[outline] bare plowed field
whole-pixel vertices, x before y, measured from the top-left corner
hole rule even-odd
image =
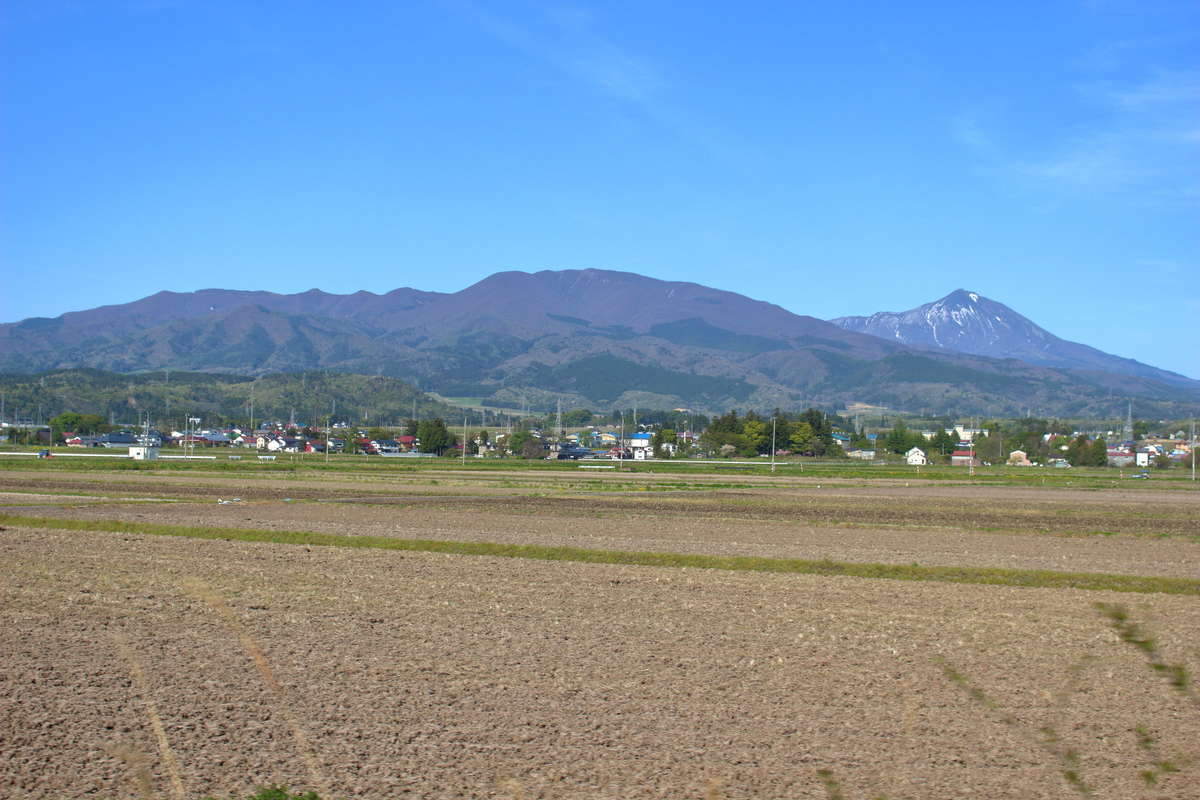
[[[876,563],[972,566],[1200,578],[1200,494],[1135,491],[1098,492],[930,485],[839,488],[767,481],[755,489],[694,489],[665,497],[659,492],[584,491],[580,485],[547,497],[544,488],[479,486],[440,477],[363,484],[351,480],[299,481],[241,481],[231,478],[207,478],[193,486],[179,476],[145,476],[133,482],[141,501],[158,495],[171,503],[48,502],[38,512],[79,519],[107,519],[428,539],[480,541],[621,550],[816,559]],[[94,476],[67,476],[50,481],[58,491],[120,497],[130,484],[120,479],[106,484]],[[0,475],[13,488],[8,498],[20,498],[15,486],[31,486],[27,476]],[[47,492],[47,480],[38,480],[36,491]],[[236,496],[240,503],[219,504]]]
[[[0,534],[0,796],[7,798],[225,797],[277,782],[335,797],[827,798],[818,770],[830,770],[845,798],[1078,798],[1063,776],[1066,751],[1077,752],[1083,779],[1099,798],[1195,798],[1200,786],[1200,708],[1148,669],[1145,656],[1118,640],[1094,604],[1119,602],[1152,630],[1168,662],[1200,662],[1200,596],[1019,588],[590,564],[58,530],[6,523]],[[775,483],[666,496],[566,487],[561,492],[430,478],[396,487],[348,480],[248,482],[207,477],[189,497],[181,476],[55,476],[53,486],[7,472],[0,479],[12,512],[55,517],[700,553],[1007,566],[1197,578],[1196,502],[1179,494],[1052,491],[897,485],[827,489]],[[1008,506],[1053,519],[1072,505],[1115,522],[1108,535],[1047,523],[1048,530],[971,524]],[[1138,774],[1165,757],[1182,768],[1149,787]],[[948,666],[988,695],[988,708],[947,677]],[[170,495],[185,502],[128,503],[95,499]],[[857,507],[882,515],[891,504],[900,509],[893,518],[865,521]],[[1151,751],[1139,745],[1139,725],[1158,742]]]

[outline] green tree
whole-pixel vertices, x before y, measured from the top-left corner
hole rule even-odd
[[[736,410],[732,410],[713,420],[709,425],[706,432],[719,433],[732,433],[741,434],[743,422],[739,418]]]
[[[928,443],[928,452],[948,456],[956,449],[957,442],[955,437],[940,427],[935,434],[934,438]]]
[[[789,443],[793,451],[802,454],[811,455],[816,441],[816,434],[809,422],[805,421],[801,421],[791,424],[790,429]]]
[[[890,452],[896,454],[901,454],[906,452],[911,447],[910,442],[910,433],[905,425],[902,421],[898,420],[885,438],[885,448]]]
[[[790,444],[791,430],[793,423],[784,415],[780,409],[776,408],[772,417],[774,440],[776,449],[781,449],[788,448]]]
[[[813,431],[813,441],[810,450],[813,456],[824,456],[833,443],[832,430],[832,421],[826,413],[814,408],[809,408],[801,415],[801,419],[809,424]]]
[[[563,414],[563,425],[569,427],[578,427],[590,424],[593,418],[593,412],[587,409],[574,409]]]
[[[441,455],[454,444],[454,440],[441,417],[430,420],[424,420],[418,425],[416,437],[420,440],[421,451]]]
[[[545,449],[541,440],[536,437],[530,436],[521,444],[520,456],[525,459],[542,459],[545,455]]]
[[[64,412],[50,419],[49,423],[54,441],[61,442],[65,431],[85,435],[106,432],[110,427],[101,415],[91,414],[83,414],[72,412]]]
[[[743,435],[747,449],[753,450],[753,454],[760,454],[769,452],[771,443],[771,427],[770,422],[758,419],[748,418],[743,424]]]
[[[653,454],[655,458],[663,458],[668,456],[662,447],[666,444],[677,444],[677,435],[676,431],[669,429],[664,429],[656,432],[651,439],[651,443]]]
[[[505,446],[508,451],[515,456],[523,457],[524,444],[531,440],[537,441],[531,431],[526,428],[518,428],[505,440]]]
[[[742,434],[744,423],[738,416],[736,410],[732,410],[713,420],[701,437],[701,441],[706,450],[715,454],[728,456],[737,453],[745,453],[748,449],[752,455],[754,450]]]
[[[1069,443],[1065,456],[1068,462],[1073,466],[1087,466],[1091,464],[1092,455],[1091,450],[1091,443],[1086,436],[1080,434]]]

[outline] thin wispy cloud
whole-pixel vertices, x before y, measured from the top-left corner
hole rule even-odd
[[[1112,90],[1108,96],[1112,103],[1119,108],[1129,111],[1152,111],[1160,109],[1171,109],[1177,106],[1187,107],[1194,113],[1200,110],[1200,70],[1188,71],[1161,71],[1150,79],[1138,85]]]
[[[652,59],[634,52],[597,32],[594,14],[585,6],[534,6],[519,18],[499,15],[472,0],[444,0],[444,4],[495,38],[567,76],[597,94],[619,102],[632,113],[703,149],[719,160],[731,165],[744,167],[757,164],[760,159],[739,144],[734,144],[731,136],[710,120],[703,120],[671,101],[671,83],[664,68]]]
[[[519,22],[508,16],[501,16],[470,0],[447,0],[447,5],[494,37],[526,54],[584,82],[592,88],[610,96],[640,104],[650,104],[665,86],[661,73],[646,59],[625,50],[592,30],[592,15],[585,9],[577,7],[536,8]]]
[[[1193,203],[1200,185],[1200,125],[1196,124],[1200,106],[1200,70],[1171,71],[1160,70],[1140,81],[1082,83],[1073,88],[1087,123],[1069,131],[1049,131],[1045,145],[1035,151],[1004,147],[996,118],[966,111],[951,120],[950,135],[984,164],[1003,174],[1057,189],[1117,193],[1136,192],[1143,201]]]

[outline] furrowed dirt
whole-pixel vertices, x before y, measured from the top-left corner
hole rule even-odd
[[[1197,662],[1200,598],[581,564],[185,539],[14,526],[0,532],[0,795],[17,798],[138,798],[140,769],[158,797],[244,794],[268,782],[321,791],[323,797],[827,797],[816,770],[831,769],[846,798],[1076,798],[1037,731],[1049,727],[1080,755],[1082,776],[1101,798],[1194,798],[1200,763],[1149,787],[1137,776],[1152,760],[1134,731],[1144,725],[1177,763],[1200,759],[1200,708],[1171,690],[1136,651],[1117,640],[1093,604],[1122,603],[1151,627],[1168,660]],[[40,493],[35,515],[682,552],[1004,566],[1196,577],[1195,500],[1168,495],[932,486],[840,487],[813,514],[795,512],[816,488],[767,486],[677,497],[587,495],[522,497],[527,488],[407,483],[416,498],[381,504],[315,502],[322,491],[365,494],[357,481],[263,482],[257,500],[221,506],[238,481],[210,478],[188,502],[131,505],[48,497],[51,490],[90,494],[105,482],[58,477],[55,489],[6,473],[5,500]],[[1069,529],[984,531],[954,525],[960,508],[1035,508],[1048,517],[1073,503],[1087,514],[1121,519],[1112,537]],[[945,676],[943,660],[988,694],[998,709],[984,709]],[[848,510],[863,505],[882,514],[890,503],[903,509],[877,527]],[[138,477],[138,493],[186,487],[186,480]],[[794,506],[792,516],[762,516],[754,502]],[[1153,538],[1163,516],[1176,527],[1169,538]],[[282,502],[298,493],[313,491],[309,503]],[[105,496],[125,495],[117,475]]]

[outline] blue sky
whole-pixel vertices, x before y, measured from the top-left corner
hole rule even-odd
[[[9,0],[0,12],[0,322],[128,301],[162,289],[235,288],[382,292],[401,286],[454,292],[498,270],[600,267],[715,285],[821,318],[910,308],[964,287],[1004,302],[1060,336],[1200,378],[1200,3],[1150,0],[1053,0],[981,4],[956,2],[562,3],[522,2],[190,2],[186,0]]]

